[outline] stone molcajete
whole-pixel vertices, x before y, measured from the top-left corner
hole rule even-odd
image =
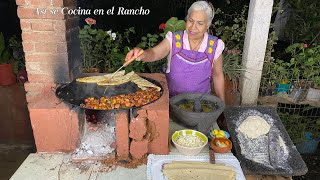
[[[191,128],[194,128],[199,131],[205,134],[209,132],[210,127],[214,126],[216,127],[218,126],[216,121],[219,116],[224,111],[225,105],[223,101],[217,97],[212,95],[208,95],[204,96],[202,101],[205,101],[215,106],[215,109],[211,112],[198,112],[188,111],[179,107],[182,103],[194,102],[197,98],[201,97],[202,93],[183,93],[185,94],[180,94],[170,98],[170,116],[174,119],[172,120],[178,121]]]

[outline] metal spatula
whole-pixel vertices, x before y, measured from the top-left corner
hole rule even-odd
[[[131,58],[131,59],[127,61],[118,69],[112,74],[109,80],[110,81],[117,72],[119,72],[122,68],[127,66],[132,62],[137,59],[134,57]],[[138,53],[138,57],[142,55],[144,51],[142,50]]]
[[[118,69],[112,74],[108,81],[110,82],[111,80],[117,72],[119,72],[122,68],[127,66],[137,58],[133,57],[131,59],[127,61]],[[142,55],[144,51],[142,50],[138,53],[138,57]],[[107,86],[104,91],[103,96],[105,94],[107,89],[108,89],[109,86]]]

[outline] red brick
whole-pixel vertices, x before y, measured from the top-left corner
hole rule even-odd
[[[40,107],[29,107],[31,122],[33,129],[36,147],[38,152],[62,152],[73,151],[77,146],[80,134],[79,133],[79,124],[78,113],[66,107],[61,108],[58,104],[51,107],[46,104],[46,98],[42,98],[39,103],[36,104]]]
[[[43,9],[46,9],[46,12],[42,14],[42,13],[37,12],[37,9],[35,8],[25,7],[19,6],[17,10],[18,17],[21,19],[64,19],[65,17],[66,16],[61,13],[61,8],[56,8],[59,9],[57,13],[56,14],[52,14],[50,11],[50,8],[47,9],[46,7]],[[40,7],[39,8],[40,10]]]
[[[20,20],[20,24],[21,30],[26,31],[31,30],[31,23],[27,21],[23,20]]]
[[[65,33],[59,33],[52,31],[46,31],[42,32],[22,32],[22,38],[24,42],[64,42],[66,41],[66,37]]]
[[[164,74],[156,73],[148,74],[144,73],[139,75],[151,78],[157,81],[162,85],[163,91],[163,95],[156,101],[148,105],[142,107],[142,109],[147,110],[148,117],[148,128],[150,128],[149,126],[155,126],[153,134],[151,134],[152,138],[153,138],[151,142],[149,142],[148,149],[148,153],[157,154],[168,154],[169,152],[169,141],[168,143],[169,136],[168,138],[169,130],[169,98],[168,89],[165,76]]]
[[[51,5],[51,0],[30,0],[30,4],[36,7],[43,6],[47,6]],[[58,0],[54,0],[52,1],[56,1]]]
[[[152,110],[148,111],[148,118],[150,125],[152,122],[155,126],[155,132],[153,132],[154,139],[150,142],[149,143],[148,149],[149,151],[147,152],[154,154],[168,154],[169,152],[169,141],[168,143],[169,135],[169,111],[159,111]]]
[[[70,29],[77,28],[79,32],[78,26],[79,28],[79,19],[78,17],[74,17],[69,19],[64,20],[60,20],[59,22],[59,20],[55,21],[54,25],[54,29],[58,31],[65,31]]]
[[[55,79],[53,75],[43,74],[28,74],[28,81],[34,83],[40,83],[55,82]]]
[[[30,42],[32,43],[28,43],[24,42],[21,44],[23,44],[23,48],[24,52],[33,52],[35,50],[34,45],[34,43]]]
[[[148,141],[149,140],[145,139],[141,141],[132,140],[130,146],[130,154],[131,154],[133,158],[137,159],[141,159],[146,153],[147,155],[148,149]]]
[[[137,112],[138,116],[136,117],[143,118],[147,118],[148,117],[147,112],[145,109],[139,109]]]
[[[26,64],[26,68],[29,74],[29,75],[36,74],[46,75],[50,75],[53,77],[50,79],[54,79],[53,78],[57,80],[60,78],[63,78],[63,76],[69,76],[68,73],[68,63],[66,62],[56,62],[52,63],[42,62],[29,62]],[[31,80],[29,77],[29,81],[33,81],[32,77]]]
[[[52,20],[47,21],[41,20],[43,21],[34,22],[33,21],[31,25],[32,29],[32,30],[41,31],[52,31],[54,30],[53,25],[53,24]]]
[[[17,10],[17,14],[20,19],[33,19],[42,18],[46,16],[47,15],[38,15],[36,9],[23,7],[18,7]]]
[[[138,116],[137,118],[133,118],[131,119],[129,127],[130,131],[129,137],[130,137],[135,140],[140,141],[142,140],[145,135],[147,130],[146,123],[146,118],[144,117],[140,117]]]
[[[129,156],[129,131],[128,126],[129,126],[126,112],[119,112],[117,113],[116,114],[116,137],[117,155],[124,158],[125,158]]]
[[[169,111],[169,98],[168,87],[166,82],[166,78],[164,74],[158,73],[140,73],[139,75],[156,80],[158,82],[162,85],[163,91],[163,93],[161,97],[153,103],[149,104],[150,105],[143,106],[143,109],[150,110],[164,110]]]
[[[52,1],[53,5],[54,6],[58,6],[58,7],[62,6],[66,7],[71,6],[77,6],[77,1],[75,0],[54,0]]]
[[[26,82],[25,84],[24,82],[25,89],[27,92],[40,91],[44,88],[46,84],[42,83],[36,83]]]
[[[37,53],[53,53],[53,54],[57,53],[57,49],[58,43],[54,42],[52,43],[35,43],[35,49]]]
[[[68,42],[66,43],[58,43],[57,46],[57,52],[60,53],[64,53],[68,52]]]
[[[68,55],[67,53],[51,54],[28,54],[28,52],[25,56],[26,62],[44,62],[44,61],[49,63],[58,62],[68,62]]]
[[[19,6],[23,6],[27,4],[27,0],[16,0],[16,5]]]
[[[54,22],[54,30],[59,31],[66,31],[67,29],[66,21],[64,20],[58,20]]]

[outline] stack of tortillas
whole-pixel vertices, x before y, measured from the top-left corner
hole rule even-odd
[[[112,75],[113,74],[105,74],[107,75],[95,76],[91,76],[87,77],[79,78],[76,79],[77,82],[90,83],[97,83],[103,81],[109,80]],[[114,78],[120,77],[124,76],[125,72],[125,70],[121,71],[120,71],[116,73],[113,77]]]
[[[235,180],[236,176],[236,173],[233,167],[222,165],[224,164],[212,164],[204,162],[179,161],[173,161],[173,162],[165,164],[164,164],[162,172],[170,180]]]
[[[126,74],[125,75],[125,70],[117,72],[111,79],[112,74],[108,74],[101,76],[93,76],[81,78],[76,79],[77,82],[90,83],[96,83],[99,85],[104,85],[113,86],[123,84],[130,81],[136,84],[140,89],[144,90],[149,87],[153,87],[157,89],[157,91],[160,91],[162,89],[158,86],[156,86],[156,85],[141,77],[135,73],[133,71]]]
[[[123,84],[130,81],[131,76],[135,73],[133,71],[129,73],[124,75],[118,75],[117,77],[115,74],[113,78],[112,76],[112,79],[109,78],[105,80],[98,82],[96,83],[99,85],[118,85]]]

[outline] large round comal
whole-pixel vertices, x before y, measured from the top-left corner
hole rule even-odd
[[[205,147],[208,142],[208,140],[207,136],[202,133],[198,131],[192,130],[179,130],[181,131],[176,131],[172,136],[172,141],[179,152],[185,155],[195,155],[199,154],[204,147]]]
[[[78,82],[75,80],[70,83],[63,85],[57,88],[56,95],[65,102],[74,106],[79,106],[86,109],[99,110],[108,110],[110,109],[98,109],[87,107],[82,106],[87,100],[91,98],[100,99],[101,97],[112,98],[112,97],[130,95],[142,91],[136,84],[132,82],[128,82],[120,85],[112,86],[111,85],[107,86],[101,86],[94,83],[84,83]],[[149,104],[157,100],[158,99],[150,99],[147,103],[143,103],[143,105],[139,106],[133,106],[135,107],[130,106],[112,109],[111,110],[122,110],[120,109],[127,110],[133,108],[141,107],[141,106]],[[145,79],[160,87],[162,89],[158,93],[158,98],[163,94],[163,89],[160,83],[154,80],[149,78],[143,77]]]

